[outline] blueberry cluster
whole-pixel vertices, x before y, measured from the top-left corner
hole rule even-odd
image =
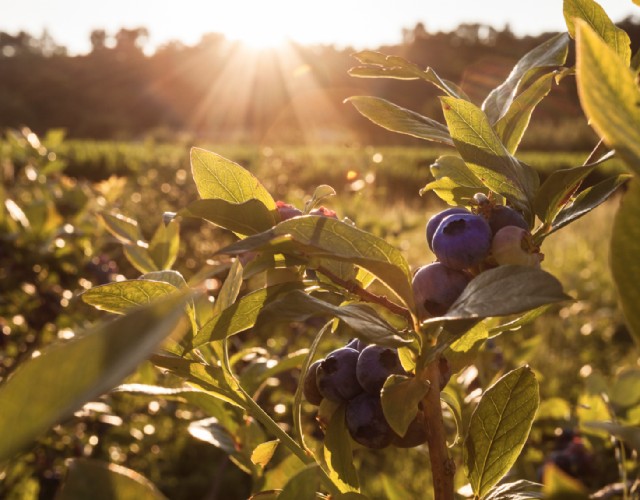
[[[334,350],[323,359],[315,361],[309,368],[304,380],[303,393],[308,402],[317,406],[325,399],[346,405],[346,425],[352,438],[358,443],[369,448],[378,449],[393,445],[404,448],[416,447],[426,441],[425,415],[420,409],[404,437],[397,435],[390,427],[383,413],[380,394],[387,377],[393,374],[407,375],[400,362],[396,349],[373,344],[367,345],[357,339],[353,339],[344,347]]]
[[[474,197],[475,205],[472,211],[462,207],[452,207],[438,213],[429,220],[426,227],[426,237],[429,247],[436,256],[437,261],[419,268],[414,275],[412,284],[419,315],[421,319],[445,314],[473,277],[486,269],[500,265],[511,264],[539,267],[543,256],[533,242],[527,222],[519,212],[505,205],[498,205],[484,195],[480,193]]]

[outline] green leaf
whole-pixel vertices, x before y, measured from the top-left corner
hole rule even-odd
[[[609,396],[611,403],[619,407],[628,408],[640,403],[640,368],[630,367],[623,367],[616,375],[615,380],[609,392]]]
[[[630,184],[629,189],[625,195],[615,217],[610,247],[610,262],[612,273],[624,315],[631,334],[639,346],[640,344],[640,310],[638,306],[640,302],[640,263],[638,259],[640,252],[640,226],[638,222],[640,218],[640,184],[634,179]]]
[[[68,472],[56,497],[59,500],[75,500],[83,498],[89,498],[96,500],[128,499],[161,500],[166,498],[148,479],[131,469],[115,464],[92,459],[73,459],[68,462]]]
[[[609,48],[617,54],[627,67],[629,66],[631,55],[630,41],[629,37],[625,31],[615,26],[604,10],[598,3],[593,0],[564,0],[563,9],[564,18],[570,35],[573,39],[578,39],[580,29],[577,25],[581,22],[585,25],[590,27],[593,32],[599,36]]]
[[[410,278],[411,270],[403,254],[384,240],[358,228],[332,218],[313,216],[301,216],[282,222],[270,230],[235,243],[218,251],[219,254],[238,254],[256,250],[274,253],[281,253],[298,258],[323,257],[355,263],[371,272],[388,287],[413,310],[413,295]]]
[[[563,65],[567,57],[569,38],[566,33],[560,33],[536,47],[522,57],[515,66],[505,81],[499,86],[490,92],[482,105],[482,109],[486,114],[490,123],[495,123],[507,113],[517,95],[518,90],[522,90],[527,78],[535,74],[535,69],[557,67]]]
[[[146,245],[144,238],[136,220],[129,218],[117,213],[108,213],[104,212],[99,214],[104,223],[107,230],[119,241],[124,244],[137,245],[141,242]]]
[[[178,255],[180,239],[179,236],[179,225],[176,221],[172,221],[167,224],[163,222],[160,223],[154,235],[149,243],[149,254],[159,269],[170,269],[174,263]]]
[[[638,452],[640,452],[640,428],[636,426],[626,426],[614,423],[615,422],[591,421],[581,422],[582,427],[590,428],[605,431],[606,434],[614,436],[625,443],[630,446]]]
[[[351,103],[364,116],[374,123],[388,130],[408,135],[429,141],[433,141],[452,146],[453,142],[446,126],[434,120],[399,106],[381,98],[369,96],[353,96],[344,100]]]
[[[567,169],[559,169],[551,173],[540,187],[534,199],[534,207],[536,215],[545,223],[551,223],[559,211],[569,202],[571,197],[579,187],[582,182],[597,166],[613,157],[614,152],[609,152],[597,160],[579,167],[575,167]]]
[[[269,441],[262,443],[256,447],[253,451],[251,455],[251,460],[253,464],[258,465],[264,468],[269,462],[272,458],[280,442],[277,438],[276,440]]]
[[[255,325],[258,316],[264,305],[278,296],[278,295],[299,285],[295,284],[283,284],[257,290],[246,295],[241,298],[232,305],[223,310],[204,325],[196,335],[193,340],[193,347],[196,348],[200,346],[216,340],[220,340],[249,329]]]
[[[153,260],[148,250],[145,246],[124,244],[123,248],[124,254],[128,261],[141,273],[147,273],[160,270],[159,268]]]
[[[262,200],[250,199],[241,203],[236,203],[221,199],[201,199],[193,202],[178,212],[177,216],[202,218],[220,227],[224,228],[242,236],[252,235],[269,229],[277,223],[275,209],[269,210]]]
[[[94,287],[84,292],[81,296],[84,302],[98,309],[119,314],[124,314],[133,307],[151,303],[153,301],[177,291],[174,285],[159,281],[153,281],[139,279],[119,282],[115,282]]]
[[[542,488],[541,484],[525,480],[519,480],[514,482],[500,484],[492,488],[484,500],[520,500],[543,499]]]
[[[471,417],[468,431],[464,444],[464,461],[468,471],[468,476],[474,493],[479,497],[486,495],[491,489],[509,470],[516,460],[528,437],[539,402],[538,384],[530,367],[521,367],[506,374],[486,390]]]
[[[200,197],[204,199],[219,199],[236,204],[244,203],[250,200],[259,200],[269,211],[276,210],[275,202],[269,193],[254,175],[238,164],[215,153],[193,147],[191,151],[191,162],[192,174]]]
[[[346,323],[358,337],[370,343],[394,347],[405,345],[411,341],[400,336],[397,330],[381,317],[377,313],[372,307],[361,303],[355,303],[337,306],[311,296],[300,290],[294,290],[274,301],[264,308],[260,316],[272,321],[303,321],[313,316],[322,316],[329,315],[338,318]]]
[[[547,235],[552,233],[583,216],[607,200],[611,195],[617,191],[620,186],[629,180],[632,176],[625,174],[611,177],[595,185],[584,190],[568,205],[563,208],[557,215],[553,221],[551,230]]]
[[[454,97],[469,100],[468,96],[454,83],[440,78],[433,69],[429,67],[424,71],[414,63],[408,61],[400,56],[390,55],[386,55],[379,52],[371,51],[367,51],[358,52],[354,54],[354,57],[367,66],[359,66],[348,70],[351,76],[367,78],[389,78],[410,80],[417,79],[422,79],[433,84],[448,95]]]
[[[429,382],[421,380],[415,377],[410,377],[399,375],[391,375],[385,382],[381,394],[381,399],[383,411],[385,418],[393,430],[400,436],[404,436],[409,426],[414,419],[418,411],[418,405],[422,400],[429,390],[430,386]]]
[[[444,201],[450,205],[455,206],[460,206],[469,205],[475,194],[486,189],[482,182],[476,177],[462,159],[456,156],[446,155],[439,157],[430,167],[431,173],[435,180],[429,183],[418,192],[422,196],[426,191],[432,190]]]
[[[359,491],[359,484],[357,472],[354,465],[352,453],[351,438],[346,427],[345,418],[345,406],[341,405],[334,413],[327,427],[324,442],[324,457],[325,463],[328,469],[328,475],[341,492]]]
[[[530,323],[548,310],[549,305],[543,305],[527,312],[519,316],[514,319],[498,325],[494,326],[489,329],[489,337],[493,338],[507,331],[517,331],[523,326]]]
[[[184,289],[188,288],[186,281],[180,272],[175,270],[164,270],[160,271],[155,271],[143,274],[140,279],[167,283],[172,285],[178,289]]]
[[[328,185],[319,185],[315,190],[310,200],[308,200],[305,204],[304,214],[308,214],[311,210],[322,204],[327,199],[336,195],[336,192],[334,188]]]
[[[87,402],[111,389],[132,372],[137,365],[151,354],[165,338],[176,332],[182,333],[186,326],[186,322],[180,322],[186,301],[185,295],[169,298],[135,310],[113,321],[97,325],[83,335],[62,343],[58,343],[44,349],[39,356],[31,358],[20,365],[0,387],[0,429],[11,429],[11,433],[5,433],[0,441],[0,462],[10,458],[49,428],[68,416]]]
[[[543,498],[546,500],[589,500],[590,497],[585,487],[575,478],[571,476],[552,463],[548,462],[544,467],[543,474]]]
[[[576,21],[577,34],[576,47],[577,86],[582,108],[596,131],[608,146],[616,151],[616,155],[621,157],[630,169],[640,174],[640,90],[635,81],[635,74],[627,67],[628,63],[620,59],[612,49],[608,47],[596,33],[582,21]]]
[[[534,82],[530,86],[514,99],[506,113],[495,123],[495,131],[505,146],[506,150],[512,155],[514,155],[527,128],[532,114],[535,108],[550,91],[556,74],[554,71],[543,75]]]
[[[298,472],[287,482],[277,500],[315,500],[318,498],[316,493],[320,486],[319,481],[318,468],[318,464],[311,464]]]
[[[220,314],[221,312],[234,304],[240,292],[243,280],[243,269],[240,260],[236,259],[231,266],[224,282],[214,303],[213,310],[213,316]]]
[[[525,266],[505,265],[484,271],[472,280],[446,314],[442,317],[429,319],[424,323],[435,323],[445,320],[476,319],[520,313],[545,305],[570,299],[562,290],[562,285],[554,276],[540,269]]]
[[[451,373],[457,373],[474,361],[480,349],[484,344],[488,337],[488,331],[486,325],[482,323],[478,323],[448,347],[444,353],[444,357],[448,361]]]
[[[458,151],[471,171],[489,189],[503,196],[515,206],[526,213],[531,214],[531,203],[539,182],[537,175],[534,170],[510,155],[492,128],[485,113],[470,102],[451,98],[441,97],[444,114],[452,137]]]

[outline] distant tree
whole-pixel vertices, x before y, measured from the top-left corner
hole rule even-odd
[[[105,30],[101,29],[96,29],[91,32],[90,36],[90,40],[92,47],[92,52],[98,52],[107,49],[107,35]]]

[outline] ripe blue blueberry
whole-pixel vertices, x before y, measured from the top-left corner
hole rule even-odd
[[[444,218],[437,228],[432,240],[433,250],[437,258],[448,267],[461,270],[480,264],[487,256],[490,250],[492,233],[489,225],[483,217],[472,214],[454,214]]]
[[[488,222],[494,235],[502,228],[506,226],[516,226],[528,231],[529,229],[528,225],[523,216],[514,209],[504,205],[496,205],[491,208],[488,220]]]
[[[434,235],[439,225],[446,216],[457,214],[467,214],[471,213],[466,209],[461,207],[453,207],[444,210],[432,216],[427,223],[426,228],[426,237],[429,248],[433,251],[432,240]]]
[[[303,394],[308,402],[316,406],[320,405],[323,397],[317,386],[317,368],[323,360],[317,360],[309,366],[309,368],[303,382]]]
[[[360,352],[366,347],[367,347],[367,344],[361,340],[357,338],[353,338],[347,343],[346,347],[348,347],[356,350]]]
[[[316,379],[318,390],[323,397],[335,402],[348,401],[363,391],[356,377],[356,369],[359,353],[357,350],[346,347],[343,347],[332,352],[323,360],[319,364],[316,371]]]
[[[460,295],[470,281],[470,277],[463,271],[452,269],[439,262],[435,262],[419,268],[412,278],[412,285],[418,316],[422,320],[432,316],[443,316]]]
[[[280,200],[276,201],[276,208],[280,217],[281,221],[287,220],[294,217],[302,215],[302,211],[294,206],[286,203]]]
[[[388,376],[395,374],[407,374],[402,366],[398,356],[397,349],[376,345],[369,345],[360,353],[356,368],[356,376],[360,384],[365,391],[378,396]]]
[[[348,401],[346,408],[346,424],[352,438],[357,442],[368,448],[379,449],[386,447],[391,443],[394,434],[383,414],[380,397],[365,392]]]

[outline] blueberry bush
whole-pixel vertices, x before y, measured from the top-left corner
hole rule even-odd
[[[256,176],[238,164],[200,147],[190,150],[191,172],[199,198],[153,221],[153,235],[145,236],[138,221],[97,206],[102,227],[118,241],[137,278],[107,282],[82,292],[82,302],[111,315],[76,334],[52,343],[21,363],[0,385],[0,463],[11,459],[41,435],[105,393],[190,403],[201,418],[189,420],[188,434],[223,451],[232,464],[251,478],[251,498],[367,498],[366,457],[356,464],[353,457],[379,453],[410,454],[433,491],[424,495],[438,500],[467,497],[492,499],[628,497],[638,494],[640,372],[636,366],[620,366],[613,379],[596,384],[580,401],[578,429],[565,429],[533,478],[518,478],[518,461],[539,415],[554,419],[554,406],[540,397],[539,372],[527,364],[501,369],[484,385],[464,375],[504,337],[508,337],[555,305],[572,301],[557,278],[545,270],[544,241],[621,191],[625,192],[614,222],[611,245],[611,270],[632,338],[640,342],[639,280],[640,194],[634,175],[640,172],[640,55],[631,56],[630,40],[593,0],[564,0],[567,30],[524,55],[504,82],[477,107],[457,85],[402,58],[368,51],[354,54],[360,64],[349,71],[355,77],[422,80],[439,88],[445,124],[374,96],[355,96],[347,100],[365,117],[387,129],[437,143],[449,149],[430,166],[433,178],[420,193],[434,193],[450,207],[425,220],[425,261],[413,270],[401,250],[326,206],[336,193],[332,187],[320,184],[302,206],[274,198]],[[536,171],[515,155],[534,109],[559,81],[575,76],[583,111],[602,140],[581,166],[552,171],[542,183]],[[82,498],[99,489],[108,497],[163,498],[151,481],[122,466],[80,457],[70,460],[59,498]],[[225,230],[228,238],[189,280],[176,270],[182,226],[197,218]],[[589,485],[596,462],[583,433],[611,438],[616,453],[617,475],[608,485]],[[585,188],[584,179],[615,155],[631,173],[615,174]],[[7,197],[1,223],[25,232],[27,216]],[[130,377],[142,363],[162,376]],[[571,42],[575,41],[576,67],[565,66]]]

